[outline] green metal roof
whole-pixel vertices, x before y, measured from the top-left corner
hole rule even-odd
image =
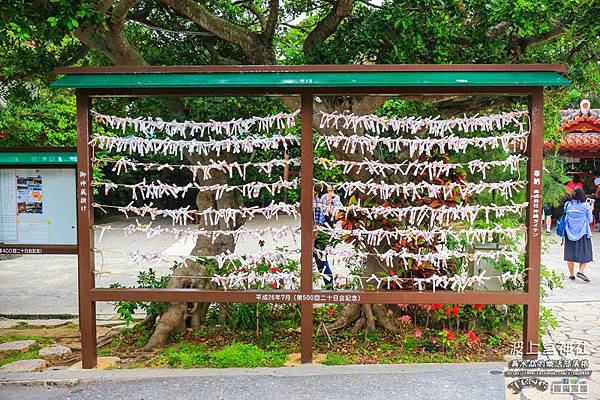
[[[0,152],[0,165],[9,165],[13,166],[24,165],[75,165],[77,162],[77,154],[74,152]]]
[[[106,74],[76,74],[64,75],[49,86],[56,88],[89,89],[117,89],[205,88],[296,88],[357,87],[405,87],[410,86],[433,87],[442,87],[511,86],[566,86],[571,82],[555,72],[545,71],[468,72],[425,72],[282,72],[210,73],[128,73]]]

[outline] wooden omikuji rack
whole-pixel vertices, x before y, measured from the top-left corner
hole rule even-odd
[[[567,65],[522,64],[518,65],[312,65],[290,66],[211,66],[58,68],[56,72],[63,75],[51,87],[75,89],[78,127],[77,170],[79,193],[78,226],[79,314],[84,368],[93,368],[97,362],[96,317],[96,302],[109,301],[208,302],[292,302],[301,304],[301,359],[304,364],[312,361],[313,333],[313,304],[318,303],[423,304],[445,303],[460,304],[524,304],[523,355],[527,358],[537,357],[540,288],[541,186],[544,121],[544,86],[562,86],[570,83],[559,74],[567,71]],[[529,204],[526,215],[527,238],[525,263],[526,273],[524,292],[494,291],[377,291],[359,292],[313,290],[313,209],[313,99],[320,95],[384,95],[391,96],[438,95],[527,96],[530,116],[530,137],[528,142],[527,197]],[[233,291],[190,289],[152,289],[96,288],[94,274],[92,189],[90,185],[92,176],[90,138],[92,123],[90,112],[92,99],[97,97],[212,96],[274,95],[301,96],[301,287],[299,291]]]

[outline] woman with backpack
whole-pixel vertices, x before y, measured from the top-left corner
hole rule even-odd
[[[564,259],[567,263],[571,280],[575,280],[576,276],[585,282],[590,282],[589,278],[583,273],[587,263],[593,261],[592,248],[592,235],[590,225],[593,221],[592,208],[586,201],[583,189],[576,186],[573,190],[571,199],[565,203],[564,210],[564,237],[565,241],[564,254]],[[574,263],[579,263],[579,270],[575,276],[574,272]]]

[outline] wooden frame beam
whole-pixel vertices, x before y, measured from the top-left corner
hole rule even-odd
[[[524,304],[525,318],[523,333],[525,353],[530,353],[530,346],[537,345],[540,289],[539,276],[541,219],[539,215],[540,204],[533,201],[541,194],[541,180],[543,141],[543,87],[397,87],[375,88],[332,88],[318,90],[257,88],[250,90],[182,90],[146,89],[142,90],[112,89],[77,89],[78,163],[78,249],[80,324],[82,343],[83,368],[93,368],[97,362],[95,304],[99,301],[125,301],[204,302],[301,302],[301,359],[304,364],[312,361],[313,305],[322,303],[419,304],[449,303],[454,304]],[[464,95],[528,95],[531,123],[531,137],[528,147],[528,177],[527,196],[534,206],[529,208],[527,214],[526,283],[524,292],[499,292],[469,291],[460,293],[447,291],[397,291],[355,292],[314,290],[312,286],[313,217],[312,202],[313,178],[312,149],[313,98],[317,95],[348,95],[373,93],[387,95],[424,95],[453,94]],[[186,289],[121,289],[95,288],[93,242],[93,211],[91,207],[91,177],[90,147],[91,119],[90,110],[92,97],[115,96],[139,97],[150,96],[193,96],[262,95],[301,95],[301,160],[311,160],[301,164],[301,291],[229,291]],[[488,67],[476,65],[468,67],[475,71],[481,71]],[[337,72],[344,70],[345,66],[335,66]],[[79,73],[93,73],[86,69]],[[509,68],[524,68],[520,65]],[[247,67],[236,67],[240,71]],[[535,357],[534,353],[525,357]]]

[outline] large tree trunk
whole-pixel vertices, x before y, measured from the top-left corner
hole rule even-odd
[[[208,309],[208,304],[181,303],[170,303],[158,322],[157,326],[145,349],[150,349],[164,346],[173,334],[179,333],[187,328],[197,329],[204,320],[205,314]],[[355,329],[363,328],[372,330],[377,325],[385,329],[392,329],[393,325],[384,307],[380,305],[367,305],[360,307],[348,306],[334,325],[335,329],[350,324],[355,324]],[[348,97],[346,98],[329,98],[320,105],[320,110],[327,111],[332,111],[336,109],[347,109],[362,115],[374,112],[377,107],[386,100],[382,97]],[[206,275],[204,265],[189,263],[176,269],[169,283],[168,287],[179,288],[211,288],[206,280],[189,278],[185,276],[199,276]],[[192,253],[196,255],[217,255],[227,250],[234,251],[236,245],[229,236],[225,237],[221,236],[214,243],[200,236]],[[236,208],[241,206],[242,199],[231,192],[226,193],[222,199],[215,201],[213,194],[204,192],[198,195],[196,203],[199,210],[210,208]],[[368,257],[365,274],[369,275],[376,272],[387,271],[386,267],[375,257]],[[349,154],[337,150],[336,158],[343,160],[362,160],[375,157],[374,155],[361,153]],[[210,181],[200,181],[207,185],[226,182],[226,176],[219,174],[215,174]],[[236,221],[236,226],[222,227],[206,226],[202,223],[200,227],[207,229],[234,229],[242,226],[242,221]],[[360,174],[353,174],[351,178],[358,180],[367,180],[371,177],[365,171]],[[291,108],[295,109],[298,105],[296,100],[292,98],[285,98],[285,103]],[[333,130],[319,129],[321,134],[338,134]],[[201,159],[188,156],[191,162],[206,161],[207,157]],[[317,128],[320,120],[319,115],[315,114],[314,123]],[[363,325],[357,324],[362,319]]]
[[[197,329],[204,323],[209,303],[169,303],[166,310],[161,315],[154,332],[145,347],[146,350],[165,346],[173,335],[184,331],[188,328]],[[168,284],[168,288],[182,288],[215,289],[209,279],[199,278],[208,276],[205,264],[189,261],[176,268]],[[213,192],[199,192],[196,198],[196,203],[198,210],[232,208],[241,207],[242,199],[236,191],[224,192],[222,197],[217,200]],[[235,243],[232,236],[218,236],[215,241],[199,236],[191,255],[202,256],[213,256],[228,251],[234,252],[235,248]],[[218,230],[237,229],[245,222],[238,218],[234,224],[227,225],[222,221],[217,225],[211,225],[205,224],[202,218],[199,222],[199,229]],[[222,173],[213,173],[213,178],[203,181],[201,176],[197,177],[200,183],[207,185],[226,182],[228,178]],[[187,155],[191,162],[195,163],[201,159],[196,156]]]
[[[361,305],[352,304],[345,307],[342,313],[334,322],[331,327],[333,330],[351,326],[351,331],[356,332],[363,330],[373,330],[378,326],[387,330],[393,330],[394,326],[388,314],[386,306],[365,304]],[[358,97],[329,97],[321,98],[321,103],[317,103],[313,125],[320,135],[340,135],[336,128],[320,128],[320,118],[318,111],[328,112],[339,111],[348,111],[360,115],[373,114],[380,105],[384,103],[387,98],[383,96],[362,96]],[[383,161],[379,152],[374,153],[358,151],[352,154],[342,151],[341,146],[332,150],[337,160],[359,161],[372,160]],[[378,258],[369,255],[366,259],[365,276],[382,272],[389,273],[390,268],[383,264]],[[383,177],[379,176],[375,177],[365,170],[357,174],[353,169],[348,175],[351,180],[360,181],[367,181],[372,178],[377,178],[378,181],[399,182],[400,177],[396,176]],[[375,250],[368,245],[367,252],[372,254]],[[359,135],[364,134],[362,129],[355,132]],[[380,252],[384,252],[389,249],[376,248]]]

